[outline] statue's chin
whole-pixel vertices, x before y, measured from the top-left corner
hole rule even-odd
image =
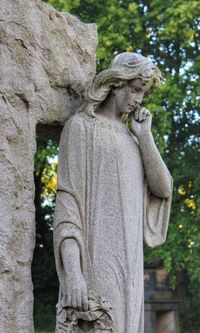
[[[132,111],[133,113],[133,109],[128,109],[130,108],[123,110],[123,113],[121,114],[127,115],[131,113]]]

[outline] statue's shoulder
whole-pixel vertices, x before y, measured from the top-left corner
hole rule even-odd
[[[85,132],[85,120],[82,114],[84,112],[79,112],[75,114],[68,119],[65,124],[63,130],[64,133],[71,132],[79,134]]]

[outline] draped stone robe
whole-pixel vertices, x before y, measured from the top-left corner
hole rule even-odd
[[[67,121],[62,133],[60,144],[59,156],[57,198],[54,219],[54,244],[56,264],[60,285],[59,301],[61,301],[65,291],[66,280],[61,255],[61,245],[64,239],[71,238],[75,239],[79,245],[80,251],[81,268],[89,290],[93,290],[95,294],[105,299],[112,307],[113,328],[109,330],[95,330],[95,326],[82,332],[97,332],[134,333],[143,333],[144,292],[143,283],[143,240],[150,247],[161,245],[165,241],[168,225],[171,197],[167,199],[159,198],[150,193],[146,180],[139,146],[136,138],[124,124],[119,124],[102,117],[92,117],[83,112],[75,115]],[[57,332],[66,332],[61,330],[57,327]]]

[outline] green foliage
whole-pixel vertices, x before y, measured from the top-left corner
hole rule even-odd
[[[35,333],[54,333],[54,331],[40,331],[36,330]]]
[[[55,7],[57,10],[62,11],[69,11],[70,7],[69,9],[68,5],[65,0],[44,0],[44,2],[48,3]]]
[[[198,165],[200,146],[199,134],[200,130],[199,121],[200,82],[199,78],[200,66],[200,7],[198,1],[170,0],[166,1],[160,0],[107,0],[103,1],[89,0],[50,0],[45,2],[50,3],[60,10],[68,11],[85,22],[96,22],[99,34],[99,44],[97,52],[97,71],[105,69],[115,54],[125,51],[140,52],[144,55],[149,57],[156,63],[163,73],[164,81],[162,87],[146,100],[144,104],[152,111],[154,117],[153,132],[156,142],[174,178],[174,194],[172,212],[167,242],[164,246],[153,250],[145,250],[145,257],[148,262],[157,257],[162,258],[165,268],[171,272],[171,284],[174,289],[176,282],[176,273],[182,270],[186,271],[188,279],[188,294],[193,305],[186,309],[183,331],[192,333],[190,327],[197,325],[200,291],[199,287],[200,277],[199,255],[200,241],[200,225],[199,212],[200,208],[199,190],[200,174]]]
[[[35,170],[34,174],[36,190],[35,195],[36,217],[36,244],[32,268],[32,275],[34,287],[34,319],[36,328],[44,329],[48,329],[49,331],[53,331],[55,327],[55,306],[57,302],[58,292],[58,283],[55,268],[53,249],[52,220],[53,222],[53,211],[55,204],[55,188],[51,186],[53,182],[55,172],[52,168],[52,164],[55,165],[54,158],[58,153],[58,144],[53,141],[39,137],[37,143],[38,150],[35,159]]]

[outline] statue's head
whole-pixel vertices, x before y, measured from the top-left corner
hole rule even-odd
[[[160,70],[153,64],[151,60],[139,54],[130,52],[126,52],[117,55],[112,61],[108,68],[99,73],[95,78],[91,86],[87,91],[86,100],[87,105],[84,110],[91,115],[95,117],[95,112],[106,99],[109,98],[110,94],[115,94],[116,98],[122,101],[125,96],[122,98],[123,93],[128,89],[132,89],[131,100],[127,102],[127,108],[124,108],[124,113],[130,113],[134,107],[134,104],[140,104],[144,96],[148,95],[152,90],[159,86],[162,78]]]

